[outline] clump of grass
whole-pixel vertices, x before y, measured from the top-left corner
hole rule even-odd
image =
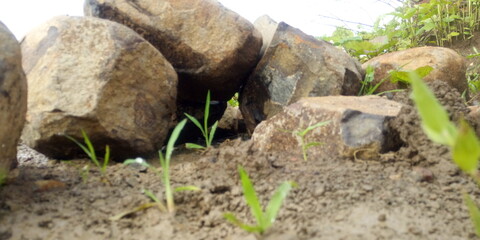
[[[106,177],[106,173],[108,164],[110,159],[110,147],[106,144],[105,150],[105,154],[102,162],[99,161],[96,155],[96,152],[92,143],[89,138],[87,134],[84,130],[81,130],[85,145],[81,143],[71,136],[66,135],[64,136],[75,143],[84,151],[99,170],[103,180],[109,181]],[[88,172],[89,168],[88,166],[86,171],[82,172],[82,179],[85,181],[88,177]],[[84,175],[87,174],[86,176]]]
[[[296,183],[289,181],[284,182],[279,186],[266,207],[265,212],[263,211],[259,201],[252,183],[246,171],[240,166],[238,166],[238,169],[240,176],[243,189],[243,193],[245,200],[247,204],[250,208],[252,214],[256,220],[256,225],[250,225],[246,224],[241,221],[232,213],[225,213],[224,215],[225,219],[232,223],[249,232],[263,234],[266,230],[270,228],[275,221],[282,204],[289,192],[292,188],[297,186]]]
[[[453,161],[461,170],[469,175],[480,185],[480,179],[478,175],[478,160],[480,157],[480,142],[475,132],[472,128],[465,120],[461,119],[457,127],[451,122],[448,114],[422,80],[416,72],[409,72],[408,77],[413,89],[412,96],[421,118],[421,124],[422,128],[428,137],[434,142],[449,146],[451,149]],[[464,196],[466,204],[469,210],[472,221],[474,224],[477,235],[480,237],[480,211],[468,194],[465,193]]]
[[[141,205],[135,209],[122,213],[111,218],[113,221],[121,219],[125,216],[133,213],[139,211],[152,207],[158,207],[161,211],[170,213],[170,214],[174,215],[175,211],[174,196],[174,192],[184,191],[188,190],[193,191],[201,190],[197,187],[193,186],[183,186],[172,189],[170,182],[170,166],[171,156],[173,152],[175,143],[177,140],[181,131],[184,127],[186,123],[187,119],[184,119],[176,126],[171,135],[167,144],[165,155],[165,157],[161,151],[159,151],[159,160],[162,168],[162,172],[161,172],[141,158],[132,159],[128,159],[123,163],[127,165],[132,164],[140,164],[144,166],[153,171],[156,175],[160,177],[164,185],[165,191],[165,198],[166,204],[152,192],[149,190],[144,189],[143,191],[145,195],[149,197],[154,202]]]
[[[321,145],[324,143],[318,142],[306,142],[306,135],[311,131],[319,127],[324,126],[330,123],[332,121],[324,121],[311,125],[304,129],[296,131],[286,130],[282,130],[282,131],[294,134],[300,138],[300,144],[304,161],[308,161],[308,150],[312,147]]]
[[[210,92],[209,90],[207,94],[206,101],[204,115],[204,120],[203,127],[200,123],[196,118],[186,113],[185,114],[189,120],[195,124],[201,131],[204,137],[206,144],[206,146],[202,146],[197,144],[192,143],[188,143],[187,142],[186,147],[192,149],[205,149],[210,147],[216,130],[217,129],[218,121],[215,122],[209,129],[208,125],[208,120],[210,113]]]

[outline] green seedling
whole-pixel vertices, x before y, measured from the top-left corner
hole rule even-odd
[[[197,187],[193,186],[186,186],[178,187],[172,190],[170,182],[170,163],[172,154],[174,149],[174,145],[178,138],[187,121],[188,120],[184,119],[175,127],[171,135],[167,144],[165,155],[165,157],[161,151],[159,151],[159,160],[163,171],[161,172],[156,168],[145,161],[141,158],[131,159],[127,159],[123,164],[140,164],[146,167],[151,170],[160,177],[164,185],[165,191],[165,196],[166,204],[152,192],[149,190],[143,190],[144,194],[154,201],[151,203],[144,204],[132,210],[122,213],[111,218],[113,221],[121,219],[125,216],[133,213],[139,211],[152,207],[158,207],[162,211],[167,212],[174,215],[175,211],[174,197],[172,193],[176,192],[189,190],[194,191],[201,190]]]
[[[185,114],[189,120],[195,124],[201,131],[205,139],[206,145],[207,146],[203,146],[196,144],[192,143],[188,143],[187,142],[186,147],[192,149],[205,149],[210,147],[216,130],[217,129],[218,121],[215,122],[209,130],[208,124],[208,120],[210,109],[210,91],[208,91],[206,101],[204,115],[204,122],[203,127],[200,123],[196,118],[186,113]]]
[[[233,97],[228,101],[228,104],[233,107],[238,107],[239,105],[239,93],[237,93],[239,92],[235,93]]]
[[[480,183],[478,175],[478,160],[480,157],[480,142],[471,126],[464,120],[460,120],[459,125],[455,126],[450,120],[448,114],[422,80],[415,72],[409,72],[408,77],[413,89],[412,96],[422,120],[421,126],[428,137],[433,141],[437,143],[449,146],[451,148],[452,158],[456,165],[463,171],[468,174],[478,183]],[[463,194],[472,220],[477,234],[480,238],[480,212],[478,208],[467,194]]]
[[[306,135],[311,131],[319,127],[324,126],[330,123],[332,121],[325,121],[312,125],[311,125],[306,128],[302,130],[297,131],[283,130],[282,131],[294,134],[300,138],[299,142],[302,150],[302,153],[304,161],[308,161],[308,150],[312,147],[321,145],[324,143],[318,142],[306,142]]]
[[[81,130],[85,145],[81,143],[74,138],[70,136],[66,135],[64,136],[66,137],[75,143],[87,154],[90,159],[100,171],[102,178],[106,179],[106,172],[107,168],[110,158],[110,149],[108,145],[106,145],[105,149],[105,153],[102,164],[101,164],[97,158],[95,150],[93,145],[88,136],[84,130]]]
[[[296,183],[289,181],[284,182],[279,186],[269,202],[266,208],[265,212],[263,211],[251,181],[246,171],[240,166],[238,166],[238,169],[242,184],[243,192],[244,197],[247,204],[250,208],[252,214],[256,220],[256,225],[250,225],[246,224],[241,221],[232,213],[225,213],[224,215],[225,219],[245,230],[249,232],[262,234],[269,228],[270,228],[275,221],[278,213],[282,204],[289,192],[292,188],[297,186]]]

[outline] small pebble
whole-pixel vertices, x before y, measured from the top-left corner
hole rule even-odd
[[[379,220],[377,221],[384,222],[386,221],[386,214],[380,214],[377,219]]]

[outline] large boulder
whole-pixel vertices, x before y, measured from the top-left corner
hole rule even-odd
[[[357,95],[363,75],[363,71],[359,63],[347,54],[329,43],[312,37],[282,22],[277,25],[276,31],[263,57],[246,83],[240,96],[240,107],[248,129],[252,132],[256,125],[260,122],[271,117],[282,110],[286,106],[295,102],[303,97],[327,96],[332,95]]]
[[[156,47],[171,62],[178,74],[179,78],[178,96],[180,101],[204,102],[208,90],[212,91],[212,100],[228,100],[237,92],[257,63],[262,41],[260,33],[256,31],[252,24],[237,14],[225,8],[215,0],[192,0],[188,1],[170,0],[146,0],[140,1],[118,0],[86,0],[84,8],[85,15],[109,19],[123,24],[133,29]]]
[[[27,82],[22,67],[22,59],[20,47],[15,37],[4,24],[0,21],[0,174],[6,174],[12,167],[16,166],[17,145],[25,122],[25,117],[27,109]]]
[[[271,152],[286,152],[302,156],[301,138],[296,132],[302,131],[308,127],[324,121],[331,121],[330,123],[312,130],[305,135],[304,146],[311,142],[321,142],[320,146],[311,147],[308,152],[312,158],[316,156],[336,154],[341,156],[362,159],[378,159],[379,154],[398,148],[400,143],[396,134],[388,127],[388,121],[399,114],[402,104],[376,96],[365,96],[361,97],[351,96],[329,96],[325,97],[319,97],[303,98],[297,102],[287,107],[280,113],[258,125],[252,136],[254,146],[262,151]]]
[[[460,92],[464,91],[469,87],[465,76],[467,67],[465,58],[453,50],[441,47],[432,47],[428,46],[409,49],[385,54],[371,59],[361,66],[365,69],[369,66],[374,66],[374,85],[383,79],[387,78],[376,91],[377,93],[396,89],[403,88],[405,84],[399,83],[392,83],[388,78],[390,70],[414,70],[420,67],[427,66],[433,67],[433,71],[423,79],[427,82],[431,82],[435,80],[443,81],[455,88]]]
[[[62,135],[67,134],[81,139],[81,129],[85,130],[97,148],[102,148],[109,143],[114,155],[123,157],[142,155],[158,150],[166,138],[175,117],[177,76],[173,68],[157,49],[132,30],[118,23],[91,17],[68,17],[64,16],[52,19],[27,34],[21,46],[24,55],[23,66],[27,75],[29,88],[27,123],[22,138],[27,145],[48,156],[56,158],[65,158],[73,155],[80,149]]]

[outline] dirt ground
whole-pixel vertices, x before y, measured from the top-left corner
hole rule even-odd
[[[107,167],[109,184],[101,181],[99,172],[92,168],[87,181],[83,181],[80,172],[87,160],[63,161],[49,160],[23,145],[19,147],[20,166],[16,171],[16,176],[0,189],[0,239],[69,239],[177,239],[185,240],[218,239],[245,240],[264,239],[274,240],[322,239],[476,239],[462,195],[467,192],[476,200],[480,199],[480,190],[470,179],[459,171],[450,159],[448,149],[431,143],[421,131],[416,113],[412,106],[406,106],[398,119],[391,122],[391,126],[396,129],[404,144],[398,151],[384,154],[374,161],[340,158],[334,155],[324,156],[313,156],[307,161],[303,161],[302,157],[285,153],[263,153],[254,149],[251,142],[239,139],[226,141],[205,152],[188,151],[180,149],[175,152],[171,173],[173,186],[194,185],[202,189],[197,192],[181,192],[176,194],[177,213],[174,217],[152,208],[129,215],[117,221],[109,220],[116,215],[150,201],[141,191],[148,188],[159,195],[164,190],[160,178],[152,172],[117,163]],[[249,173],[260,197],[265,204],[277,186],[285,180],[294,180],[298,185],[288,196],[273,227],[262,237],[250,234],[224,220],[223,213],[229,211],[235,213],[242,220],[252,222],[252,217],[244,201],[237,171],[237,165],[242,165]],[[455,118],[468,112],[458,93],[442,84],[434,84],[433,88]],[[407,93],[402,93],[394,97],[399,101],[408,102]]]

